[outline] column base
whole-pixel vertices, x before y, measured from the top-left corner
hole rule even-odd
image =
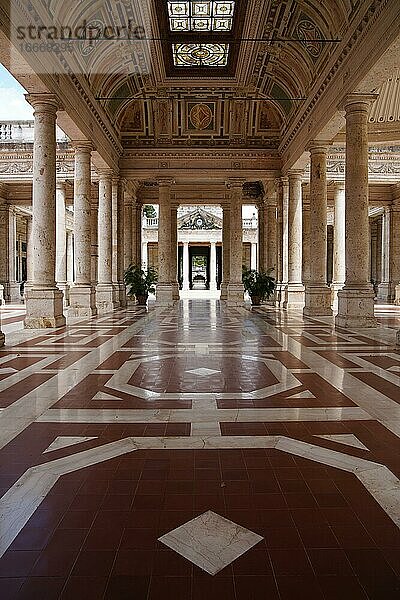
[[[4,305],[5,304],[4,293],[4,287],[1,283],[0,286],[0,305]]]
[[[374,316],[374,293],[371,285],[370,289],[364,287],[357,289],[348,289],[345,287],[338,292],[338,313],[335,319],[335,327],[354,329],[359,328],[371,328],[377,326],[377,322]]]
[[[179,301],[180,297],[179,292],[179,286],[178,282],[174,282],[176,281],[172,282],[173,293],[173,297],[174,301]]]
[[[120,307],[122,308],[126,308],[127,306],[127,301],[126,288],[124,283],[120,283],[119,286],[119,297]]]
[[[229,283],[227,286],[227,306],[244,306],[244,287],[242,283]]]
[[[228,284],[223,282],[221,283],[220,292],[221,292],[220,296],[220,300],[225,301],[227,300],[228,296],[227,287],[228,289]]]
[[[283,306],[284,301],[285,297],[285,292],[287,285],[288,284],[282,283],[278,283],[275,288],[275,306],[278,308],[282,308]]]
[[[57,288],[42,288],[33,286],[27,291],[26,304],[26,316],[24,322],[25,328],[34,329],[56,328],[65,326],[66,320],[63,311],[63,293]]]
[[[118,282],[113,282],[112,287],[113,285],[113,301],[115,309],[120,307],[120,293],[119,286]]]
[[[105,314],[111,312],[116,308],[118,308],[114,300],[115,294],[115,290],[113,284],[98,284],[96,290],[96,303],[98,314]]]
[[[400,284],[395,286],[394,300],[394,304],[396,305],[400,305]]]
[[[308,316],[332,316],[331,299],[331,289],[326,285],[322,285],[307,283],[305,290],[305,305],[303,309],[303,315]]]
[[[63,299],[64,307],[69,305],[69,285],[65,282],[57,282],[57,288],[63,293],[64,297]]]
[[[89,285],[78,285],[70,287],[69,298],[68,316],[75,317],[91,317],[97,315],[97,310],[95,302],[95,291],[93,287]]]
[[[21,300],[20,287],[20,283],[16,282],[10,282],[9,287],[9,294],[10,300],[8,300],[12,303],[19,303]]]
[[[332,310],[335,312],[339,311],[338,310],[338,292],[343,289],[344,285],[344,281],[343,283],[339,282],[333,282],[330,287],[331,289],[331,296]]]
[[[303,309],[305,302],[305,292],[304,285],[300,283],[288,283],[284,291],[284,299],[282,307],[285,309]]]
[[[173,283],[159,283],[156,287],[156,306],[160,306],[165,307],[173,306],[175,302],[174,297]]]
[[[386,303],[390,303],[392,301],[393,297],[392,286],[390,282],[381,282],[378,287],[378,291],[377,298],[378,300]]]

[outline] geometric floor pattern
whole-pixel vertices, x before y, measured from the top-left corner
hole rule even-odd
[[[3,322],[7,345],[0,350],[0,599],[77,599],[194,600],[219,598],[224,600],[389,599],[400,597],[400,351],[395,346],[395,328],[400,329],[399,313],[393,307],[377,313],[380,328],[360,331],[334,330],[332,318],[304,318],[298,310],[288,313],[265,306],[255,310],[229,309],[214,300],[185,300],[171,310],[131,308],[100,317],[76,320],[56,331],[20,330],[23,308],[8,310]]]

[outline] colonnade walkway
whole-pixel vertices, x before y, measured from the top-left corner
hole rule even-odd
[[[173,309],[129,307],[97,318],[75,320],[58,330],[16,330],[23,311],[20,306],[7,308],[3,317],[7,345],[0,352],[0,599],[40,599],[231,600],[337,600],[398,599],[400,591],[400,352],[395,346],[396,308],[380,308],[377,320],[390,327],[355,331],[333,329],[332,319],[304,318],[300,312],[284,312],[266,307],[257,309],[227,308],[216,300],[183,300]]]

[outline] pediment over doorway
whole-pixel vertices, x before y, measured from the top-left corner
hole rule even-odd
[[[178,230],[222,230],[222,219],[215,215],[200,208],[198,208],[193,211],[184,215],[178,219]]]

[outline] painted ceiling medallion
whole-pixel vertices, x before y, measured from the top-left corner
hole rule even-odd
[[[199,130],[203,130],[207,128],[210,124],[212,122],[213,116],[211,109],[207,105],[203,104],[197,104],[190,109],[189,117],[190,121],[194,128]]]

